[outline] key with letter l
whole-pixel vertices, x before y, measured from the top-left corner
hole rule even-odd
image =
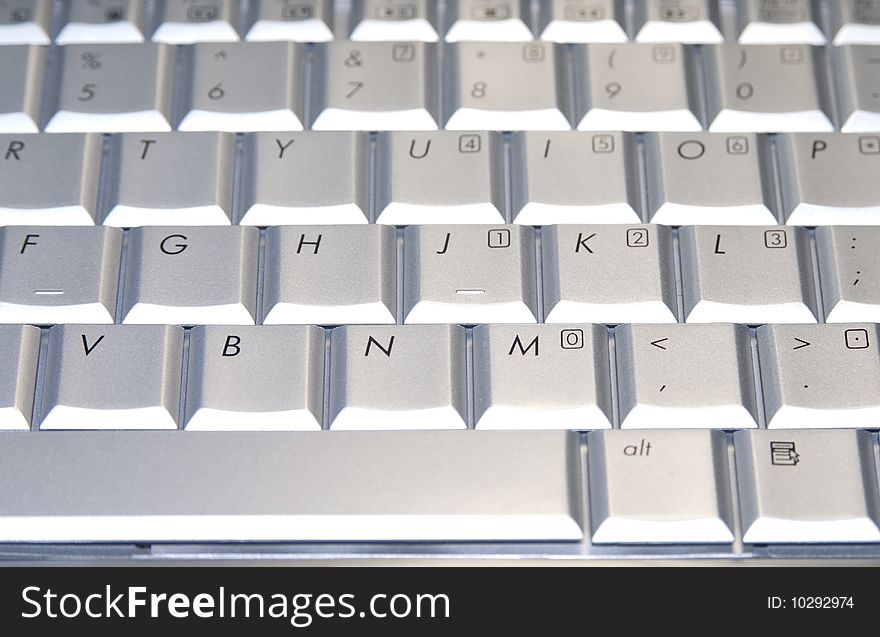
[[[180,397],[180,382],[183,351],[183,330],[179,327],[155,325],[129,326],[116,325],[94,326],[62,325],[49,329],[45,384],[42,397],[40,429],[176,429]]]
[[[679,234],[682,270],[682,286],[685,320],[690,323],[734,322],[751,324],[768,323],[816,323],[818,314],[811,264],[809,237],[805,229],[779,226],[689,226],[681,229]]]

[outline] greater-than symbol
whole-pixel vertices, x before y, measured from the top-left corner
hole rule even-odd
[[[659,339],[651,342],[650,344],[653,346],[663,350],[667,350],[666,346],[662,344],[669,340],[667,336],[666,338]]]
[[[794,347],[793,346],[793,350],[796,350],[807,347],[811,345],[811,343],[802,339],[795,337],[795,339],[799,344]]]

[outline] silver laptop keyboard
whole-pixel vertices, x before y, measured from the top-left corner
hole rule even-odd
[[[880,0],[540,0],[166,0],[0,0],[0,503],[0,556],[77,555],[390,557],[717,558],[880,558],[880,78]]]

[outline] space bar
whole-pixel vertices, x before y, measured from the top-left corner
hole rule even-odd
[[[580,540],[582,483],[576,434],[565,432],[259,432],[112,432],[29,432],[0,434],[0,542],[59,542],[348,541],[415,540],[433,541],[530,540]]]

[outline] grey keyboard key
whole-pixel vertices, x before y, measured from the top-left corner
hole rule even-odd
[[[114,137],[108,162],[107,191],[104,203],[106,211],[103,222],[108,225],[123,227],[151,225],[231,225],[234,148],[234,138],[230,133],[125,134]]]
[[[544,320],[548,323],[587,322],[614,324],[632,322],[675,323],[677,310],[672,234],[670,228],[663,226],[558,225],[545,228],[542,233],[542,256]]]
[[[311,110],[315,115],[311,127],[315,130],[433,130],[438,128],[436,85],[436,45],[417,42],[358,42],[338,41],[321,45],[314,50],[313,74],[320,79],[313,91]]]
[[[40,346],[40,329],[27,325],[14,326],[0,326],[0,357],[4,362],[3,371],[0,375],[0,430],[30,430],[36,384],[37,365]]]
[[[699,102],[690,50],[678,44],[591,44],[575,46],[573,53],[575,86],[575,118],[578,130],[614,130],[637,131],[657,130],[698,131],[703,129],[699,112]]]
[[[65,228],[45,227],[10,227],[0,228],[0,322],[45,324],[64,323],[113,323],[115,314],[123,233],[116,228],[100,227]]]
[[[397,290],[397,239],[395,228],[379,225],[357,226],[291,226],[269,227],[266,239],[263,309],[262,322],[268,324],[392,324],[396,322]]]
[[[847,430],[831,432],[805,431],[772,432],[768,431],[739,432],[734,436],[743,538],[746,543],[839,543],[880,541],[880,512],[878,508],[877,476],[870,434],[864,431]]]
[[[71,45],[58,49],[59,86],[52,105],[51,114],[45,128],[47,132],[115,132],[138,131],[171,131],[171,112],[174,70],[174,50],[168,46],[149,43],[137,44],[85,44]]]
[[[780,159],[780,179],[782,188],[785,222],[793,225],[880,225],[880,182],[876,179],[880,166],[880,135],[801,134],[777,136]]]
[[[880,322],[880,271],[875,247],[880,243],[880,227],[817,227],[816,233],[819,267],[825,318],[827,323],[856,322]]]
[[[874,427],[880,414],[880,366],[878,362],[878,327],[872,324],[830,324],[807,326],[783,325],[764,325],[757,330],[767,428],[845,428]]]
[[[598,429],[611,428],[612,410],[611,404],[608,335],[606,327],[580,324],[564,325],[494,325],[478,325],[473,332],[475,429]]]
[[[676,42],[688,44],[717,44],[724,41],[720,28],[720,16],[717,0],[640,0],[635,3],[634,29],[636,33],[635,40],[641,42]]]
[[[621,428],[665,428],[732,429],[757,427],[757,411],[749,329],[741,325],[642,325],[622,325],[615,329]]]
[[[3,90],[0,94],[0,132],[17,133],[34,133],[39,130],[40,106],[40,97],[42,89],[43,73],[46,62],[46,48],[41,46],[0,46],[0,75],[3,79]]]
[[[539,17],[538,28],[541,40],[563,43],[570,42],[626,42],[628,38],[625,29],[625,0],[550,0],[539,4]]]
[[[832,131],[830,98],[826,92],[820,74],[823,67],[822,49],[803,45],[763,46],[739,46],[730,44],[705,48],[706,66],[710,80],[707,85],[709,129],[714,132],[759,132]]]
[[[450,325],[426,326],[343,326],[332,331],[330,348],[330,428],[338,430],[411,429],[467,429],[467,393],[466,386],[465,333],[462,327]]]
[[[251,41],[272,41],[287,40],[305,42],[323,42],[333,40],[333,0],[252,0],[250,4],[251,10],[251,24],[244,39]]]
[[[324,355],[324,331],[312,326],[231,327],[227,326],[198,326],[191,331],[188,362],[186,413],[184,425],[187,430],[260,431],[321,430],[323,405]]]
[[[72,0],[62,4],[64,11],[61,28],[55,40],[56,44],[61,45],[76,43],[128,43],[143,42],[147,33],[147,0]]]
[[[682,284],[685,320],[690,323],[732,322],[754,324],[765,323],[815,323],[817,319],[816,295],[813,282],[809,238],[804,229],[779,226],[692,226],[682,228],[679,234],[683,277]]]
[[[190,0],[164,0],[156,9],[158,26],[152,37],[153,41],[174,44],[185,44],[197,42],[230,42],[239,40],[239,0],[199,0],[197,4]]]
[[[407,226],[404,236],[404,323],[533,323],[537,321],[537,291],[535,271],[535,240],[533,228],[524,226]]]
[[[648,211],[651,222],[672,225],[701,224],[743,225],[777,224],[772,160],[765,139],[752,134],[724,135],[709,133],[649,133],[646,137]]]
[[[880,44],[880,0],[837,0],[828,3],[831,21],[831,32],[834,45],[865,44]]]
[[[51,44],[51,25],[53,0],[5,0],[0,7],[0,45],[29,44]]]
[[[260,232],[255,228],[237,226],[229,228],[195,227],[189,228],[137,228],[129,234],[122,319],[124,323],[217,324],[252,325],[256,322],[257,268]]]
[[[470,40],[479,41],[527,41],[532,39],[533,35],[529,25],[530,19],[530,2],[526,0],[450,0],[446,5],[446,19],[449,26],[444,38],[448,42],[454,42]]]
[[[727,444],[723,433],[712,431],[664,431],[644,432],[604,431],[590,433],[588,438],[590,499],[593,529],[592,542],[599,544],[661,543],[665,544],[730,543],[734,540],[732,509],[728,483]]]
[[[43,387],[40,429],[176,429],[179,408],[181,367],[183,351],[183,330],[177,327],[153,325],[143,326],[91,326],[63,325],[49,329],[44,389]],[[132,463],[117,456],[129,470]]]
[[[354,41],[416,41],[435,42],[439,40],[438,25],[437,4],[435,0],[356,0],[352,5],[350,39]]]
[[[638,180],[637,150],[633,137],[627,133],[528,132],[512,134],[510,138],[512,173],[512,196],[513,218],[515,223],[540,226],[557,223],[639,223],[641,198]]]
[[[840,108],[840,130],[845,133],[856,132],[880,132],[880,49],[876,46],[842,46],[833,50],[834,62],[834,76]],[[878,19],[878,32],[880,32],[880,19]],[[877,9],[880,11],[880,1]]]
[[[248,135],[245,139],[241,202],[243,213],[240,224],[263,226],[301,224],[363,224],[368,222],[370,189],[369,177],[370,141],[366,132],[303,132],[286,134],[262,133]]]
[[[502,137],[498,134],[482,132],[461,133],[441,131],[433,133],[414,133],[394,132],[380,134],[377,141],[376,162],[376,207],[378,223],[401,225],[439,223],[462,224],[503,223],[505,206]]]
[[[224,432],[172,434],[165,432],[57,433],[50,435],[9,435],[4,444],[6,462],[0,464],[0,482],[8,486],[0,492],[0,540],[16,542],[270,541],[439,540],[581,540],[581,494],[578,437],[566,432],[505,432],[454,434],[447,432],[339,432],[329,435],[289,432]]]
[[[737,25],[739,42],[746,44],[800,43],[818,45],[826,44],[826,38],[818,24],[820,13],[814,10],[814,0],[786,0],[782,3],[778,0],[737,0]]]
[[[102,140],[99,135],[0,135],[0,225],[94,225],[97,205],[98,183],[101,160]]]
[[[302,45],[288,42],[258,42],[254,43],[206,43],[196,44],[189,48],[187,87],[182,116],[177,128],[181,131],[302,131],[305,93],[305,51]],[[255,68],[260,68],[260,73],[254,73]]]
[[[448,116],[445,128],[449,130],[567,130],[571,128],[568,104],[567,75],[564,71],[563,49],[550,43],[484,43],[466,42],[447,47],[445,61],[447,73],[446,109]]]

